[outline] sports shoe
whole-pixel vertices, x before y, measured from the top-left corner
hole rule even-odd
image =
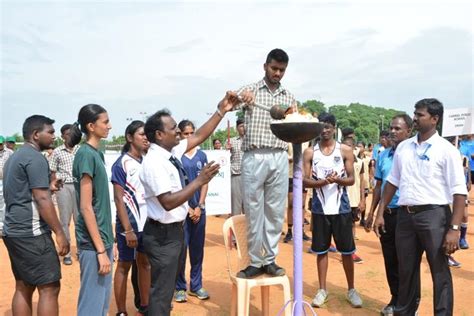
[[[354,262],[354,263],[359,264],[363,263],[363,259],[359,257],[359,256],[354,253],[353,255],[352,253],[352,258]]]
[[[63,264],[66,265],[72,265],[72,260],[71,256],[67,256],[63,258]]]
[[[359,225],[363,227],[365,226],[366,222],[366,220],[362,218],[360,221]]]
[[[328,294],[326,290],[320,288],[314,297],[311,303],[311,306],[319,308],[320,307],[326,303],[327,301]]]
[[[459,245],[460,249],[469,249],[469,245],[466,239],[465,238],[461,238],[459,241]]]
[[[187,301],[187,297],[186,292],[185,290],[180,290],[176,291],[174,296],[174,300],[179,303],[182,303]]]
[[[358,308],[362,307],[363,302],[356,290],[353,288],[354,289],[350,289],[347,294],[347,299],[353,307]]]
[[[328,250],[330,252],[337,252],[337,251],[336,247],[332,244],[330,244],[330,246]]]
[[[393,316],[394,314],[394,306],[392,305],[388,305],[386,306],[382,309],[380,313],[382,314],[380,315],[387,316]]]
[[[285,275],[286,272],[285,269],[279,266],[274,262],[271,263],[263,266],[263,269],[265,273],[271,276],[281,276]]]
[[[258,268],[250,265],[248,267],[242,270],[237,273],[236,277],[240,278],[244,278],[247,279],[256,277],[263,274],[264,272],[262,267]]]
[[[283,242],[286,243],[287,243],[293,239],[292,231],[290,230],[288,230],[288,231],[284,238]]]
[[[194,296],[201,300],[205,300],[210,298],[210,297],[207,291],[203,288],[202,288],[197,291],[190,291],[189,294],[190,296]]]
[[[457,261],[450,255],[448,257],[448,265],[451,267],[455,268],[459,268],[461,267],[461,263]]]

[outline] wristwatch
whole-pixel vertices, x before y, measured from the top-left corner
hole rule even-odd
[[[456,231],[460,231],[460,226],[458,225],[449,225],[449,229]]]
[[[205,203],[202,203],[197,206],[202,210],[206,208],[206,207]]]

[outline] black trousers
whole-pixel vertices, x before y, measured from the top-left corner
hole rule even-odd
[[[395,236],[397,224],[397,213],[399,209],[398,209],[390,214],[386,212],[384,214],[385,229],[385,233],[382,233],[380,239],[384,261],[386,276],[387,280],[390,290],[391,295],[391,299],[388,305],[396,305],[398,300],[399,280],[398,265],[397,248],[396,250]]]
[[[451,220],[451,211],[449,206],[439,206],[432,209],[417,213],[409,213],[403,208],[398,211],[396,234],[396,248],[399,255],[399,284],[398,301],[395,310],[395,315],[406,315],[410,316],[414,315],[417,309],[419,295],[420,273],[420,265],[423,252],[426,252],[426,256],[431,272],[434,291],[433,296],[433,305],[434,310],[433,315],[453,315],[453,287],[451,273],[449,269],[447,257],[442,246]]]
[[[147,221],[144,228],[143,240],[145,251],[148,257],[151,267],[151,286],[149,300],[148,311],[149,315],[169,316],[171,309],[171,301],[172,301],[178,274],[182,261],[181,257],[184,252],[184,233],[182,223],[164,224],[152,221]]]

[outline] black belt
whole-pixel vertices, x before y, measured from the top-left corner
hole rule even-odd
[[[396,214],[397,210],[401,208],[400,207],[392,208],[386,207],[385,212],[385,213],[390,214]]]
[[[446,205],[441,205],[429,204],[425,204],[427,205],[422,205],[406,206],[402,206],[400,207],[404,209],[409,213],[419,213],[424,211],[431,210],[442,207],[446,207]]]
[[[182,227],[184,223],[184,221],[169,223],[162,223],[158,221],[151,219],[152,218],[147,218],[147,222],[156,226],[162,226],[169,227],[173,226]]]

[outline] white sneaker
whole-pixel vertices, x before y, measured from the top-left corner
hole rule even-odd
[[[363,302],[359,295],[355,289],[350,289],[347,294],[347,299],[353,307],[358,308],[362,307]]]
[[[325,304],[327,301],[328,294],[326,290],[320,288],[314,297],[311,304],[314,307],[318,307],[318,308]]]

